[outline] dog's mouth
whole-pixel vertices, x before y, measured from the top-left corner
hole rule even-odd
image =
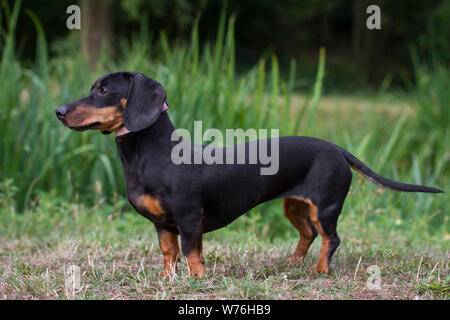
[[[73,110],[64,114],[63,116],[57,116],[60,121],[67,127],[75,131],[98,130],[105,134],[113,132],[118,129],[123,125],[123,116],[121,111],[116,106],[112,106],[100,108],[95,108],[80,106],[78,111]]]
[[[95,122],[93,123],[88,125],[82,126],[72,126],[68,125],[69,128],[73,130],[79,131],[83,131],[88,130],[101,125],[101,122]]]

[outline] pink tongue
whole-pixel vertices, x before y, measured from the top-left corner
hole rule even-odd
[[[116,136],[119,136],[129,133],[130,131],[124,127],[120,128],[119,130],[115,131]]]
[[[120,136],[126,134],[130,132],[124,125],[123,127],[116,131],[115,132],[116,136]],[[162,112],[166,111],[168,108],[168,106],[165,101],[164,103]]]

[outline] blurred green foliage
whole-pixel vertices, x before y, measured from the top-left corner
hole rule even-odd
[[[117,52],[118,43],[115,39],[139,34],[144,24],[148,28],[149,34],[155,36],[162,30],[166,32],[169,42],[189,42],[191,30],[198,16],[202,16],[199,26],[199,40],[201,45],[215,38],[217,31],[217,22],[224,7],[228,15],[236,14],[236,53],[240,58],[237,64],[238,71],[254,65],[261,56],[268,57],[274,52],[278,57],[282,72],[288,73],[291,56],[299,59],[297,66],[308,83],[300,88],[307,88],[314,80],[315,73],[314,62],[318,47],[323,46],[327,49],[329,60],[327,89],[345,89],[350,92],[356,84],[377,87],[383,84],[403,85],[402,75],[413,76],[409,49],[411,45],[415,46],[421,56],[430,61],[435,57],[445,61],[450,61],[450,2],[446,0],[414,1],[398,0],[338,0],[334,1],[320,0],[285,1],[257,0],[242,1],[234,0],[223,1],[201,0],[107,0],[113,7],[111,21],[114,30],[113,45]],[[24,0],[23,7],[33,12],[40,20],[54,54],[62,47],[74,49],[62,40],[75,37],[75,32],[69,33],[65,27],[66,14],[65,10],[72,0]],[[34,59],[34,27],[32,21],[26,18],[26,11],[22,10],[17,32],[22,37],[17,44],[21,59]],[[368,31],[365,25],[367,17],[366,7],[372,4],[380,5],[382,30]]]
[[[357,79],[366,79],[365,71],[354,63],[350,72],[339,60],[339,46],[328,45],[326,70],[325,65],[325,49],[320,50],[315,46],[320,42],[313,30],[317,25],[310,27],[311,68],[315,72],[311,81],[303,81],[302,60],[289,59],[289,64],[271,50],[259,52],[262,57],[244,69],[237,70],[244,59],[240,52],[257,47],[249,38],[247,46],[241,46],[237,36],[249,31],[239,24],[246,11],[230,16],[224,10],[213,23],[207,2],[201,19],[195,18],[187,36],[175,29],[158,32],[152,19],[141,20],[140,29],[134,33],[133,13],[124,18],[130,25],[117,23],[113,52],[104,49],[98,60],[97,70],[92,72],[85,57],[80,54],[77,31],[64,33],[63,40],[56,42],[52,35],[53,29],[39,12],[42,8],[31,8],[29,2],[16,1],[10,8],[4,0],[0,17],[0,83],[2,92],[0,101],[0,206],[17,208],[14,212],[26,211],[46,196],[91,205],[104,197],[111,201],[121,202],[125,193],[123,174],[113,138],[93,132],[73,132],[62,126],[54,115],[55,107],[86,95],[92,81],[105,73],[121,70],[132,70],[145,73],[163,83],[169,95],[170,115],[176,127],[191,128],[193,120],[203,119],[204,127],[227,128],[280,128],[280,135],[305,134],[325,138],[348,149],[379,173],[397,180],[443,188],[449,185],[450,169],[448,122],[450,123],[448,89],[450,69],[444,52],[436,47],[433,55],[422,52],[421,45],[433,45],[416,43],[412,60],[409,48],[397,63],[406,67],[411,59],[414,63],[406,70],[414,75],[406,85],[408,96],[414,109],[412,113],[400,110],[393,116],[363,107],[364,120],[358,128],[353,122],[354,114],[343,108],[318,119],[318,104],[324,88],[329,81],[344,82],[340,74]],[[401,194],[395,193],[378,194],[374,185],[358,182],[357,193],[348,198],[344,211],[351,211],[351,218],[362,213],[365,220],[387,219],[386,226],[397,220],[404,221],[418,219],[417,232],[448,232],[448,195]],[[274,236],[284,234],[290,223],[280,217],[281,204],[276,201],[258,207],[242,220],[241,226]],[[306,88],[308,92],[304,103],[292,104],[295,89]],[[349,112],[350,123],[333,119],[335,132],[325,125],[327,118],[340,116]],[[317,5],[326,6],[332,15],[337,14],[334,5],[314,0]],[[283,40],[281,36],[266,39],[266,47]],[[316,16],[300,12],[289,13],[296,17],[305,14],[310,24]],[[390,215],[381,218],[375,215],[378,209],[387,210]],[[274,4],[266,22],[271,24],[270,15],[277,12],[279,4]],[[351,93],[355,94],[364,87],[358,82]],[[400,52],[385,48],[392,59]],[[64,30],[66,14],[53,17],[62,20]],[[261,40],[257,29],[253,29],[255,41]],[[34,48],[32,57],[26,49],[29,44]],[[214,31],[214,37],[206,41],[206,34]],[[255,10],[255,21],[264,19]],[[136,5],[148,5],[147,1],[137,1]],[[294,38],[300,34],[287,28]],[[27,23],[32,25],[25,32],[21,31]],[[385,63],[384,56],[379,56],[379,63]],[[384,93],[389,85],[385,84],[380,92]],[[234,7],[230,0],[228,12]],[[280,53],[287,55],[291,51],[287,50]],[[140,6],[138,12],[146,12]],[[262,0],[261,6],[269,4]]]

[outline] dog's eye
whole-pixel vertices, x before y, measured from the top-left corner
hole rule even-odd
[[[99,88],[99,93],[102,95],[106,95],[108,93],[108,89],[105,87],[103,86]]]

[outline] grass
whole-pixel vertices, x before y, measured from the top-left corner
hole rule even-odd
[[[383,231],[381,221],[374,223],[369,233],[360,223],[347,218],[342,220],[339,226],[342,243],[335,256],[330,275],[326,276],[314,274],[311,270],[317,261],[321,243],[317,240],[302,265],[290,266],[283,261],[295,248],[297,236],[271,241],[263,235],[226,228],[205,236],[205,258],[209,276],[199,281],[188,277],[185,261],[181,261],[177,274],[165,280],[157,273],[163,269],[162,257],[157,242],[157,235],[150,222],[143,223],[143,218],[127,209],[123,211],[123,203],[119,198],[114,206],[104,204],[93,208],[64,201],[56,202],[49,197],[25,214],[2,211],[2,222],[8,217],[10,223],[2,223],[0,243],[0,297],[8,299],[258,299],[449,299],[449,263],[448,240],[434,241],[432,246],[424,241],[421,245],[408,246],[408,235],[412,230],[399,228],[394,235]],[[67,268],[73,265],[80,266],[80,287],[74,292],[66,289]],[[381,269],[381,290],[368,289],[366,284],[370,276],[366,268],[375,264]],[[236,222],[238,229],[246,224],[241,219]]]

